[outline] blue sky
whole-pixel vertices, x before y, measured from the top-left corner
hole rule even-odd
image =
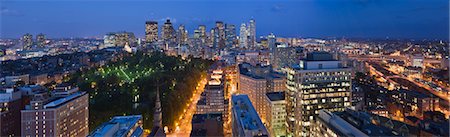
[[[449,39],[449,0],[260,0],[247,0],[243,1],[233,0],[133,0],[95,0],[91,1],[85,0],[0,0],[0,38],[17,38],[26,33],[36,34],[43,32],[50,38],[75,37],[102,37],[106,32],[125,31],[131,31],[141,38],[144,34],[144,21],[149,20],[158,20],[161,25],[166,18],[171,18],[176,27],[180,24],[184,24],[190,33],[200,24],[207,25],[208,29],[218,20],[237,25],[252,18],[257,21],[257,35],[266,35],[273,31],[277,36],[292,37],[318,37],[322,38],[335,37],[360,38],[383,38],[442,39]]]

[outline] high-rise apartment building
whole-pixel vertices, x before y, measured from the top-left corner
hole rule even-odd
[[[247,95],[243,94],[241,95],[233,95],[232,98],[232,136],[235,137],[268,137],[269,133],[267,129],[263,124],[261,120]]]
[[[149,43],[156,42],[158,39],[158,22],[154,21],[147,21],[145,25],[145,39],[147,43]]]
[[[44,47],[46,43],[46,38],[44,34],[41,33],[37,35],[36,38],[37,42],[37,46],[42,47]]]
[[[299,65],[290,67],[287,70],[287,81],[286,85],[287,89],[286,99],[287,103],[287,114],[288,134],[295,136],[309,136],[310,127],[311,123],[319,113],[319,110],[324,109],[333,112],[338,111],[342,111],[347,107],[351,107],[351,69],[341,67],[340,61],[333,59],[332,55],[326,52],[314,52],[308,54],[306,59],[301,61]]]
[[[70,90],[65,93],[59,94],[63,96],[48,97],[46,94],[35,94],[31,101],[30,105],[26,106],[26,109],[21,111],[21,135],[26,137],[37,136],[87,136],[89,132],[88,123],[89,113],[88,106],[89,108],[88,95],[86,92],[77,91],[65,96],[62,95],[73,91]],[[55,93],[60,91],[54,91],[55,96]]]
[[[22,45],[23,45],[23,49],[28,50],[26,49],[31,49],[31,48],[33,44],[33,38],[31,34],[27,33],[23,35],[21,39]]]

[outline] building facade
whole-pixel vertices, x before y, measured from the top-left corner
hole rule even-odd
[[[89,112],[88,108],[89,106],[88,98],[88,94],[84,92],[77,92],[68,96],[55,98],[44,101],[45,97],[43,98],[38,98],[43,101],[32,101],[26,109],[21,111],[21,135],[26,137],[37,136],[87,136],[89,132],[88,124]]]
[[[156,42],[158,39],[158,22],[154,21],[147,21],[145,25],[145,39],[147,43],[149,43]]]
[[[287,69],[287,94],[286,98],[287,104],[287,113],[288,133],[294,136],[309,136],[310,123],[314,121],[320,109],[324,109],[332,112],[337,111],[342,111],[347,107],[351,107],[351,69],[340,67],[340,61],[333,59],[331,54],[323,52],[315,52],[308,54],[307,59],[301,61],[301,62],[298,66],[294,66]]]

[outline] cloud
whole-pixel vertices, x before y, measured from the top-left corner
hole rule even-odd
[[[274,12],[279,12],[283,10],[285,8],[281,5],[277,5],[279,4],[272,6],[271,11]]]
[[[1,7],[0,10],[0,15],[3,16],[22,16],[23,14],[16,10],[10,9],[5,7]]]

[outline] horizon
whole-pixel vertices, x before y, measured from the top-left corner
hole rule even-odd
[[[16,1],[4,0],[0,12],[1,17],[0,38],[20,38],[24,33],[29,33],[34,36],[40,33],[44,34],[49,38],[102,38],[106,33],[122,31],[132,32],[141,39],[144,35],[145,21],[158,21],[159,31],[164,21],[169,18],[173,24],[175,29],[181,24],[185,25],[190,35],[198,25],[206,25],[207,31],[214,26],[215,21],[222,21],[227,24],[234,24],[238,35],[240,24],[248,22],[252,18],[256,20],[257,36],[266,36],[272,32],[278,37],[315,38],[384,39],[449,40],[449,16],[448,12],[449,6],[448,1],[441,0],[429,1],[418,0],[405,2],[401,1],[381,1],[359,0],[332,1],[328,0],[311,1],[307,0],[297,1],[274,1],[270,0],[259,2],[249,0],[245,1],[214,1],[210,2],[194,0],[190,1],[123,1],[117,0],[111,1],[107,0],[87,1]]]

